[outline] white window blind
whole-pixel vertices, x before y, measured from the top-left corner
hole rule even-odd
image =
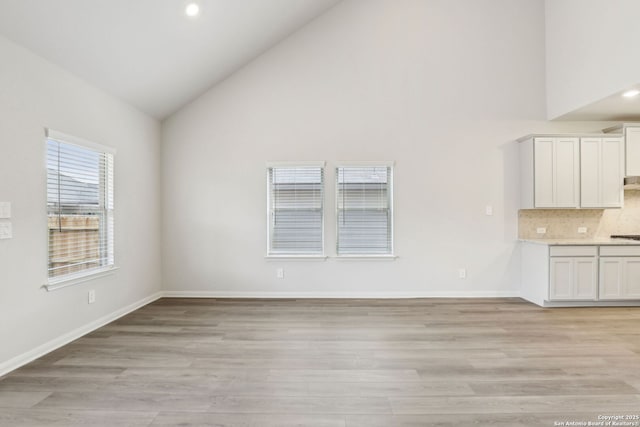
[[[48,274],[51,282],[71,276],[90,273],[94,270],[100,270],[114,266],[114,239],[113,154],[111,153],[66,142],[63,137],[55,137],[47,136],[47,201],[48,223]]]
[[[336,171],[337,185],[337,255],[393,255],[392,186],[392,167],[383,165],[376,166],[337,167]]]
[[[323,203],[324,179],[323,168],[319,166],[285,166],[285,167],[268,167],[268,255],[323,255]]]

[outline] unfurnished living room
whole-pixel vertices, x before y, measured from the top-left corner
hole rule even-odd
[[[320,426],[324,427],[493,426],[640,426],[640,25],[640,0],[0,0],[0,426]]]

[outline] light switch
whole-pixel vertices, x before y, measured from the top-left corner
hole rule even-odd
[[[9,202],[0,202],[0,219],[7,219],[11,218],[11,203]]]
[[[12,224],[9,222],[0,222],[0,239],[11,239],[12,237]]]
[[[488,216],[492,216],[493,214],[493,207],[491,205],[487,205],[485,208],[485,214]]]

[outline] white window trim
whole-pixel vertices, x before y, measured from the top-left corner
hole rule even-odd
[[[47,278],[43,287],[49,292],[96,279],[113,274],[120,268],[115,262],[116,258],[114,249],[114,264],[112,265],[65,275],[59,277]],[[115,157],[117,150],[114,148],[60,132],[49,128],[45,128],[45,144],[47,139],[54,140],[58,142],[75,145],[97,151],[113,155]],[[45,189],[47,182],[45,176]],[[111,243],[115,245],[115,241]]]
[[[328,256],[324,255],[299,255],[291,254],[293,255],[281,254],[275,255],[266,255],[265,258],[267,260],[301,260],[320,261],[324,261],[328,259]]]
[[[47,128],[45,131],[45,137],[49,139],[64,143],[75,145],[86,148],[114,155],[114,157],[116,153],[116,149],[112,147],[107,146],[90,141],[80,138]]]
[[[49,292],[86,282],[96,279],[114,274],[120,268],[114,265],[93,270],[66,275],[59,279],[49,280],[43,287]]]
[[[395,221],[394,208],[394,194],[395,172],[395,161],[354,161],[346,162],[342,161],[336,163],[334,167],[335,179],[334,178],[335,186],[335,213],[334,217],[336,221],[335,232],[335,246],[336,256],[333,258],[344,260],[353,260],[394,259],[398,257],[395,254],[395,234],[394,225]],[[361,167],[364,166],[370,166],[387,167],[391,169],[391,179],[389,185],[389,205],[391,213],[391,222],[390,226],[391,240],[391,253],[387,254],[339,254],[338,251],[339,240],[338,225],[337,223],[339,214],[338,203],[339,203],[338,178],[337,169],[343,167]]]
[[[376,254],[368,255],[362,254],[364,255],[354,254],[349,254],[345,255],[338,255],[331,257],[341,261],[360,261],[375,260],[379,260],[392,261],[398,258],[398,256],[393,254]]]
[[[277,162],[266,162],[266,169],[277,167],[320,167],[324,169],[326,165],[326,161],[302,161],[298,162],[292,161],[281,161]]]
[[[377,166],[378,167],[389,167],[393,169],[395,166],[395,161],[340,161],[335,163],[335,168],[346,167],[364,167],[368,166],[373,167]]]
[[[298,162],[292,161],[278,161],[276,162],[266,162],[265,172],[266,174],[266,220],[266,250],[265,259],[326,259],[325,234],[325,223],[326,217],[325,213],[326,201],[326,161],[302,161]],[[270,204],[270,189],[269,170],[275,167],[318,167],[322,169],[323,184],[322,191],[322,217],[321,226],[322,224],[321,236],[322,252],[318,254],[277,253],[276,254],[270,253],[270,223],[271,219]]]

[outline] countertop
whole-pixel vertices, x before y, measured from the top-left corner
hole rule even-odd
[[[615,239],[606,238],[602,239],[519,239],[520,241],[525,242],[546,245],[552,246],[571,245],[583,245],[587,246],[608,245],[640,245],[640,241],[627,239]]]

